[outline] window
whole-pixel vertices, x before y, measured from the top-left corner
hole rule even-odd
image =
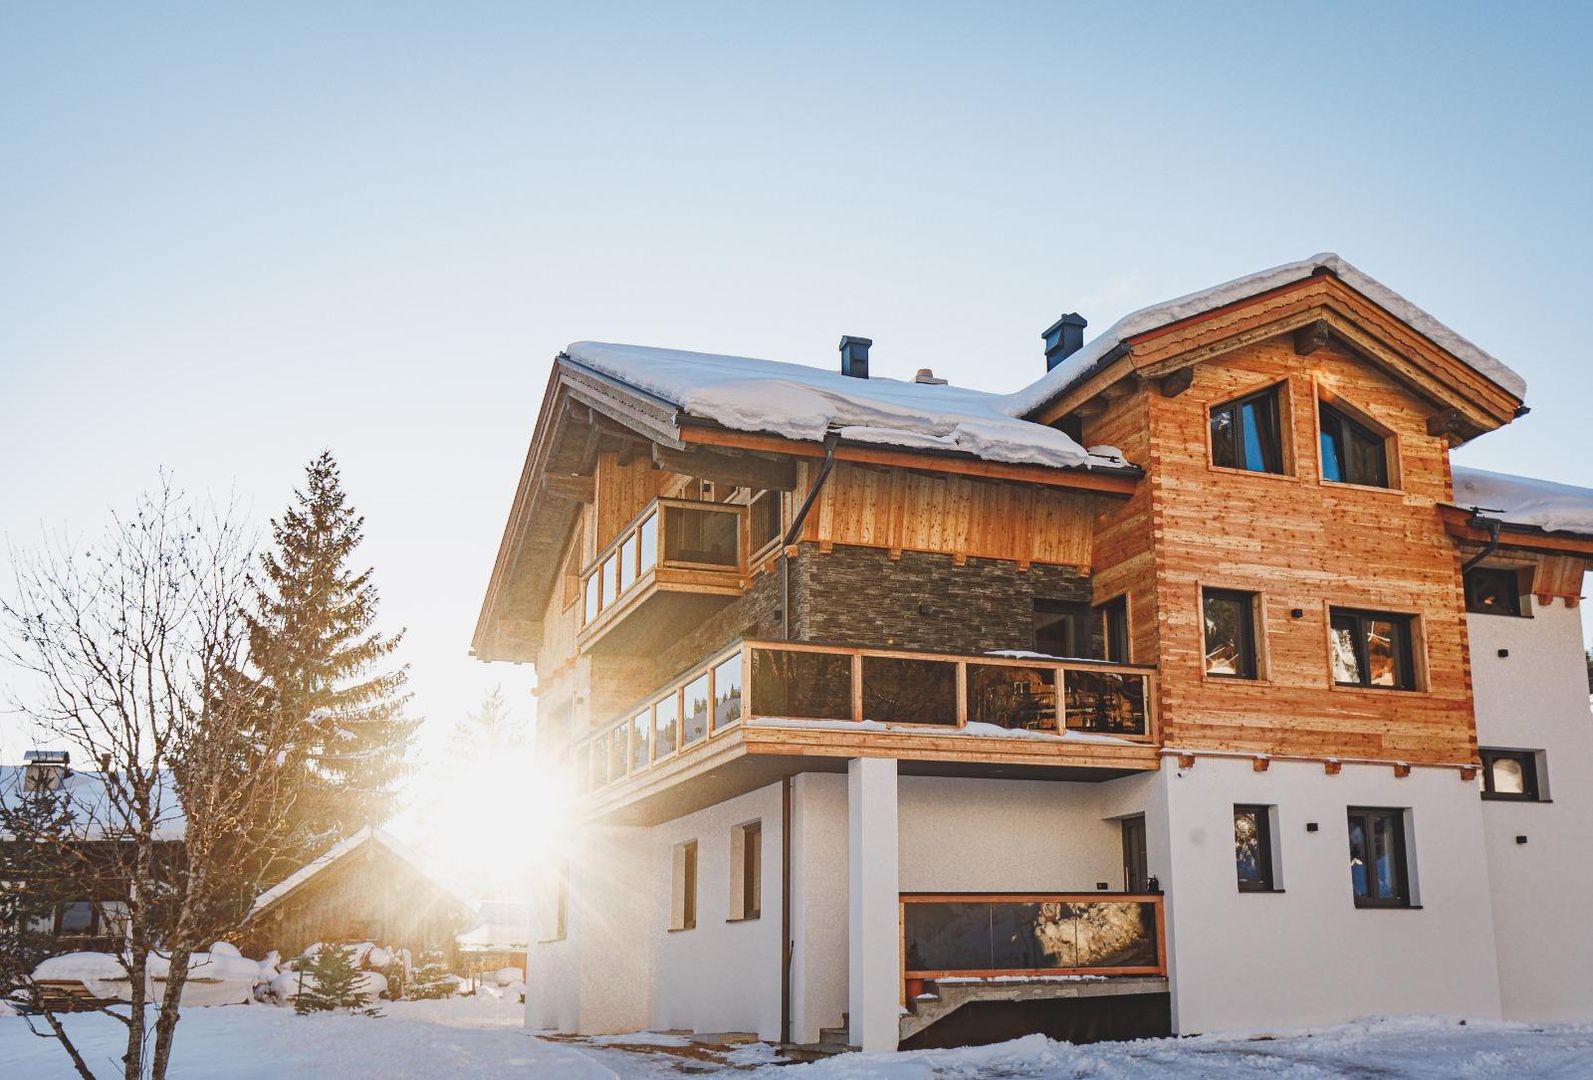
[[[1260,805],[1235,805],[1234,810],[1234,834],[1236,867],[1238,887],[1241,891],[1274,891],[1276,887],[1273,869],[1271,826],[1271,808]]]
[[[1521,601],[1520,575],[1517,570],[1483,566],[1478,566],[1467,571],[1464,578],[1466,610],[1473,613],[1509,615],[1519,616],[1525,614]]]
[[[1127,595],[1125,594],[1096,607],[1102,644],[1102,659],[1116,663],[1130,663]]]
[[[1406,861],[1404,814],[1402,810],[1350,808],[1348,815],[1350,869],[1355,902],[1357,907],[1408,907],[1411,903]]]
[[[670,930],[687,930],[695,928],[697,912],[697,840],[690,840],[675,845],[672,851],[672,901]]]
[[[731,921],[758,919],[761,913],[761,876],[762,872],[761,821],[755,821],[733,827],[731,834],[731,892],[729,909]]]
[[[80,900],[62,903],[57,910],[55,933],[59,936],[89,936],[94,934],[97,923],[96,909],[92,901]]]
[[[1213,589],[1203,591],[1204,653],[1204,671],[1211,676],[1253,679],[1257,677],[1255,637],[1255,593]]]
[[[1092,656],[1091,641],[1091,610],[1087,604],[1076,602],[1035,598],[1033,605],[1034,651],[1050,656],[1088,658]]]
[[[568,907],[568,881],[569,867],[567,862],[561,861],[555,866],[550,874],[541,881],[539,888],[539,918],[538,943],[547,943],[565,939],[567,935]]]
[[[1221,467],[1276,474],[1284,473],[1279,414],[1279,387],[1274,387],[1212,408],[1210,412],[1210,429],[1212,464]]]
[[[777,491],[759,491],[750,501],[750,550],[758,553],[781,536],[781,493]]]
[[[1412,644],[1412,615],[1333,609],[1331,613],[1331,660],[1334,682],[1340,685],[1390,689],[1412,690],[1416,688]]]
[[[1383,487],[1389,486],[1389,476],[1386,439],[1328,404],[1319,402],[1320,442],[1323,480]]]
[[[1479,777],[1479,786],[1484,799],[1525,801],[1537,801],[1541,799],[1538,775],[1537,753],[1530,751],[1507,750],[1484,748],[1479,751],[1482,765]]]

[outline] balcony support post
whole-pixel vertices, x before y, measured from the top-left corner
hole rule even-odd
[[[901,991],[898,862],[898,767],[895,758],[854,758],[848,762],[848,966],[849,1042],[865,1051],[892,1051],[897,1048]]]

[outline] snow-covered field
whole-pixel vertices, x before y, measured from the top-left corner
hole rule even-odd
[[[374,1019],[336,1015],[296,1016],[291,1010],[256,1005],[190,1009],[184,1014],[171,1075],[174,1080],[280,1080],[284,1077],[399,1080],[457,1077],[648,1078],[731,1074],[811,1080],[919,1080],[985,1077],[1061,1078],[1216,1077],[1358,1078],[1593,1077],[1593,1026],[1537,1026],[1426,1018],[1366,1021],[1345,1026],[1267,1035],[1234,1035],[1073,1046],[1035,1036],[996,1046],[945,1051],[843,1056],[808,1066],[778,1065],[766,1045],[711,1051],[692,1047],[688,1039],[668,1034],[575,1042],[538,1038],[520,1029],[521,1007],[509,1000],[457,999],[384,1004],[384,1016]],[[48,1080],[73,1076],[57,1045],[31,1035],[21,1018],[0,1017],[0,1078]],[[102,1016],[78,1015],[68,1021],[102,1076],[114,1076],[119,1026]]]

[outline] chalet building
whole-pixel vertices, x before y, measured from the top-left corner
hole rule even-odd
[[[556,358],[472,644],[479,659],[536,664],[539,752],[561,762],[581,791],[561,875],[544,890],[528,961],[528,1024],[597,1034],[647,1028],[750,1032],[794,1047],[847,1044],[871,1050],[987,1040],[1032,1031],[1082,1038],[1340,1021],[1373,1013],[1445,1013],[1544,1020],[1593,1019],[1593,938],[1582,917],[1592,853],[1593,750],[1577,603],[1593,544],[1593,493],[1451,467],[1450,450],[1525,415],[1522,377],[1338,256],[1323,255],[1138,311],[1085,345],[1083,318],[1066,314],[1046,332],[1033,384],[1008,396],[869,372],[869,340],[842,338],[840,370],[582,341]]]

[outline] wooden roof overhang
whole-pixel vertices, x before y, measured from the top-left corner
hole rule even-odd
[[[1058,395],[1028,416],[1045,424],[1090,406],[1126,380],[1154,382],[1164,396],[1174,396],[1189,387],[1194,365],[1266,340],[1292,334],[1296,351],[1303,356],[1332,340],[1368,359],[1435,406],[1427,421],[1430,433],[1449,436],[1456,445],[1508,423],[1523,412],[1522,400],[1345,282],[1324,267],[1311,276],[1126,338]]]
[[[1547,555],[1573,556],[1593,560],[1593,535],[1557,531],[1552,532],[1533,526],[1505,522],[1499,527],[1498,548]],[[1445,531],[1452,537],[1469,545],[1485,545],[1490,541],[1487,528],[1473,524],[1474,512],[1457,506],[1441,504],[1438,509]],[[1482,516],[1486,518],[1494,516],[1484,512]]]
[[[677,405],[560,355],[554,363],[472,639],[472,654],[483,661],[533,662],[542,634],[541,617],[557,577],[559,557],[582,504],[592,499],[592,477],[598,452],[647,453],[657,466],[704,477],[754,475],[766,478],[762,486],[791,488],[779,467],[795,459],[823,459],[823,445],[764,433],[735,431],[684,413]],[[1061,469],[1038,465],[992,462],[961,452],[893,448],[842,440],[833,451],[837,460],[1062,488],[1121,498],[1130,496],[1144,473],[1136,467]]]

